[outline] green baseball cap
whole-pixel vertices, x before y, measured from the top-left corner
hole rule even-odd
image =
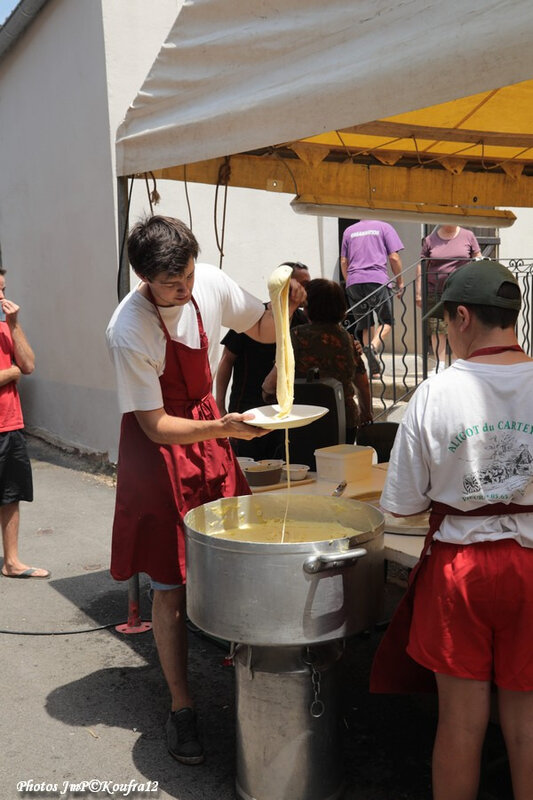
[[[504,265],[496,261],[485,259],[479,259],[468,263],[455,270],[446,280],[440,301],[423,316],[423,320],[432,317],[442,317],[443,305],[446,301],[468,305],[481,305],[516,310],[520,310],[522,297],[512,298],[501,297],[498,293],[503,284],[510,283],[519,287],[517,279]]]

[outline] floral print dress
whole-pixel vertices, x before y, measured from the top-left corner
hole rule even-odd
[[[309,369],[318,368],[322,378],[330,377],[338,380],[343,384],[345,404],[347,428],[357,428],[359,421],[359,412],[355,396],[354,378],[356,373],[365,373],[365,366],[355,347],[354,338],[338,323],[310,323],[292,328],[291,335],[295,360],[295,376],[299,378],[306,377]]]

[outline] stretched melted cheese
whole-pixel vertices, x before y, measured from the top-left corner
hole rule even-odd
[[[268,281],[268,289],[274,318],[276,337],[276,356],[275,360],[277,371],[277,399],[280,409],[277,418],[283,418],[289,415],[292,409],[294,396],[294,357],[291,340],[290,331],[289,302],[290,281],[292,274],[291,266],[282,265],[273,271]]]

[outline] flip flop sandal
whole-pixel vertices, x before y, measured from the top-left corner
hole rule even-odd
[[[2,571],[1,572],[2,577],[17,579],[46,579],[50,577],[51,573],[47,570],[45,575],[38,575],[34,574],[39,568],[31,568],[33,567],[27,569],[20,573],[14,574],[7,574]]]

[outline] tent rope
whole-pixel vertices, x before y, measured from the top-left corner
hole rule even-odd
[[[129,217],[132,193],[134,184],[134,179],[132,176],[129,190],[124,225],[124,231],[121,244],[119,258],[119,263],[117,275],[117,297],[120,302],[121,298],[121,281],[123,266],[123,257],[129,225]]]
[[[226,156],[224,161],[219,168],[215,192],[214,213],[214,228],[217,247],[220,255],[219,262],[219,269],[222,269],[222,264],[224,256],[223,248],[224,244],[226,221],[227,198],[228,186],[231,175],[230,157]],[[217,227],[218,207],[218,192],[221,185],[225,186],[222,219],[222,225],[220,238]]]
[[[186,163],[183,167],[183,172],[184,178],[183,176],[185,196],[187,205],[189,220],[189,228],[192,232],[193,226],[192,215],[192,211],[189,194],[188,188],[187,175],[187,166]]]
[[[280,160],[283,165],[289,173],[293,182],[294,189],[295,195],[299,196],[299,192],[297,182],[294,174],[290,168],[287,162],[275,148],[271,148],[270,153],[275,156],[279,160]]]
[[[153,216],[153,206],[158,204],[160,200],[160,196],[157,190],[157,185],[155,177],[152,172],[144,173],[144,175],[151,215]],[[148,176],[149,174],[153,181],[153,188],[151,192],[150,191],[148,181]]]

